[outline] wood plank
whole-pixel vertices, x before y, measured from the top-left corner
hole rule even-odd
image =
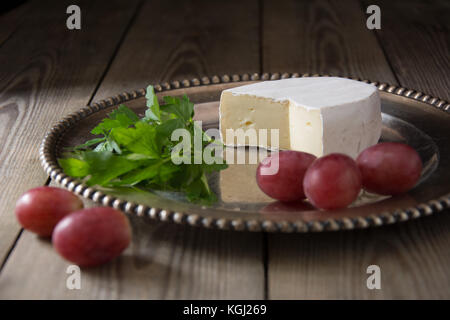
[[[262,298],[263,290],[261,252],[261,235],[211,230],[144,221],[140,218],[131,218],[133,237],[130,247],[117,259],[106,265],[91,269],[81,269],[81,290],[68,290],[65,283],[70,274],[66,272],[71,263],[60,258],[53,248],[49,240],[42,239],[27,231],[23,233],[0,278],[0,299],[179,299],[207,299],[230,298],[237,299]],[[90,207],[94,205],[91,201],[85,201],[85,206]]]
[[[268,235],[268,298],[273,299],[382,299],[449,298],[450,277],[445,267],[450,263],[450,253],[448,249],[450,234],[446,226],[450,223],[450,216],[444,213],[436,216],[378,229],[303,235]],[[300,70],[329,73],[333,71],[396,84],[395,79],[374,34],[366,29],[364,12],[356,2],[318,2],[310,3],[293,1],[282,8],[273,6],[268,2],[264,2],[264,30],[271,29],[264,38],[264,71],[276,71]],[[382,290],[368,290],[366,286],[366,268],[373,264],[381,267]],[[420,70],[425,66],[416,60],[417,67],[410,70],[411,81],[417,81],[422,75]],[[289,25],[294,26],[288,32],[288,36],[299,41],[281,41],[281,34]],[[426,77],[421,82],[434,81],[439,84],[440,92],[447,91],[442,78],[436,80]],[[409,48],[405,46],[401,56],[407,56]],[[272,50],[278,45],[283,46],[278,50]],[[441,60],[434,68],[443,65]],[[274,15],[283,17],[283,22]],[[398,20],[399,26],[404,21]]]
[[[72,31],[66,28],[66,8],[73,1],[38,1],[31,3],[30,13],[15,33],[0,49],[0,150],[0,174],[2,181],[0,188],[0,201],[3,205],[0,210],[0,262],[4,260],[20,229],[13,212],[16,199],[29,188],[44,184],[47,178],[40,165],[38,150],[46,131],[62,116],[88,103],[117,45],[119,40],[134,12],[137,2],[133,0],[126,3],[119,1],[111,1],[107,7],[112,11],[106,11],[102,1],[83,1],[77,2],[82,9],[82,30]],[[100,20],[96,19],[101,15],[105,17]]]
[[[298,1],[284,0],[275,2],[267,0],[263,2],[263,52],[263,71],[268,72],[289,72],[343,75],[364,78],[372,77],[371,80],[395,84],[396,80],[389,68],[385,68],[386,61],[381,48],[377,44],[375,34],[366,28],[366,18],[358,1]]]
[[[100,99],[107,98],[110,94],[139,89],[149,83],[197,78],[216,75],[240,73],[252,73],[260,71],[258,34],[259,28],[257,4],[255,0],[251,0],[248,4],[235,1],[207,2],[191,1],[183,1],[183,5],[157,2],[145,5],[135,27],[131,31],[127,37],[127,43],[133,43],[132,47],[120,51],[118,56],[107,76],[115,80],[106,85],[101,87],[95,98]],[[143,17],[147,13],[155,18]],[[164,23],[168,18],[172,23]]]
[[[15,32],[26,17],[31,7],[31,2],[25,2],[13,8],[5,8],[7,11],[0,13],[0,24],[3,28],[0,28],[0,46],[11,37],[11,35]]]
[[[449,250],[450,238],[447,226],[450,221],[448,214],[443,213],[435,217],[429,217],[399,225],[367,230],[303,235],[274,235],[270,237],[269,248],[269,298],[274,299],[448,299],[450,283],[447,267],[450,260]],[[371,265],[378,265],[381,270],[381,290],[369,290],[366,286],[368,275],[365,270]]]
[[[125,254],[113,262],[95,269],[82,271],[82,289],[70,291],[65,287],[67,263],[57,256],[48,242],[40,241],[28,232],[24,233],[5,267],[0,280],[1,298],[92,299],[220,299],[260,299],[264,297],[264,268],[262,254],[262,235],[255,233],[240,233],[201,229],[171,224],[145,223],[139,219],[133,219],[133,243]],[[145,3],[140,13],[120,49],[95,98],[107,97],[122,91],[143,87],[148,83],[164,80],[198,77],[208,74],[218,74],[228,72],[251,72],[259,69],[258,53],[259,43],[250,41],[258,37],[258,20],[247,19],[257,8],[257,1],[248,1],[241,5],[238,1],[224,1],[213,5],[208,2],[191,1],[176,4],[169,2]],[[26,265],[33,260],[33,269]],[[171,23],[163,23],[169,16]],[[157,19],[149,19],[149,17],[162,17]],[[213,35],[221,33],[218,39]],[[238,53],[239,59],[233,60]]]
[[[364,5],[375,4],[381,8],[381,29],[376,31],[394,71],[401,85],[408,88],[420,90],[427,94],[433,95],[450,102],[450,78],[448,74],[450,70],[450,22],[448,18],[450,14],[450,2],[445,0],[437,0],[425,2],[417,0],[409,1],[364,1]]]

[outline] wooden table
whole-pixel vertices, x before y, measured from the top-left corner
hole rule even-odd
[[[30,1],[0,16],[0,222],[0,298],[82,299],[335,299],[450,298],[450,212],[396,225],[368,230],[314,234],[276,234],[215,231],[161,223],[145,223],[132,218],[134,233],[132,244],[120,258],[102,267],[82,271],[82,290],[67,290],[66,285],[68,263],[57,255],[49,242],[20,229],[13,212],[16,199],[29,188],[50,183],[39,163],[38,147],[46,132],[59,118],[89,103],[123,91],[140,88],[150,83],[214,75],[271,72],[325,73],[358,77],[415,89],[450,101],[449,1],[324,1],[165,1],[113,0],[107,1],[81,1]],[[82,14],[81,30],[66,29],[66,6],[76,3],[80,6]],[[367,30],[365,9],[372,3],[381,7],[381,30]],[[372,264],[381,266],[382,290],[368,290],[366,268]]]

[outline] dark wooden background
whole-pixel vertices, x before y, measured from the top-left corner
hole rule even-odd
[[[409,222],[376,229],[316,234],[279,234],[222,232],[168,224],[146,223],[133,219],[134,235],[132,244],[120,258],[103,267],[82,271],[82,290],[66,290],[67,264],[54,252],[49,242],[20,229],[13,213],[16,199],[29,188],[50,183],[38,160],[38,147],[46,132],[59,118],[93,101],[124,91],[140,88],[151,83],[211,75],[272,72],[323,73],[352,76],[398,85],[449,100],[450,1],[293,1],[236,0],[220,1],[67,1],[28,1],[0,17],[0,298],[85,299],[143,298],[148,299],[201,299],[222,298],[245,299],[373,299],[450,298],[450,212]],[[366,289],[366,267],[372,264],[380,265],[382,273],[382,290]],[[82,12],[82,30],[66,29],[66,7],[78,3]],[[366,7],[375,3],[381,7],[381,30],[375,31],[366,29]]]

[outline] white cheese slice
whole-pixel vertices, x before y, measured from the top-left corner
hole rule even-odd
[[[380,137],[382,125],[381,119],[380,98],[376,87],[362,82],[336,77],[304,77],[262,82],[224,90],[221,95],[219,111],[220,117],[220,128],[222,139],[227,146],[246,145],[295,150],[307,152],[319,156],[337,152],[342,153],[355,157],[365,148],[377,143]],[[279,145],[271,141],[270,129],[279,129]],[[241,129],[249,135],[244,140],[238,140],[235,135],[237,129]],[[248,129],[256,129],[257,141],[250,139],[251,133]],[[268,129],[267,139],[260,133],[259,129]],[[234,129],[229,132],[227,138],[227,129]]]

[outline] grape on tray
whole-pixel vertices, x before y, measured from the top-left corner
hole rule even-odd
[[[422,169],[422,163],[419,155],[412,147],[401,143],[387,142],[375,145],[366,149],[360,154],[356,160],[360,171],[362,175],[363,188],[367,191],[384,195],[394,195],[401,194],[411,189],[417,182],[420,177]]]
[[[282,151],[272,154],[261,161],[257,169],[256,175],[257,183],[261,190],[269,196],[280,201],[294,201],[306,198],[305,197],[302,182],[304,174],[309,166],[316,158],[315,156],[308,153],[295,151]],[[269,170],[270,166],[274,168],[278,165],[278,171],[273,174],[265,174],[265,168]]]
[[[306,195],[312,204],[317,207],[323,209],[336,209],[346,207],[356,199],[361,189],[362,184],[361,179],[361,175],[354,160],[347,155],[334,153],[320,158],[313,162],[306,172],[303,182],[304,190]]]

